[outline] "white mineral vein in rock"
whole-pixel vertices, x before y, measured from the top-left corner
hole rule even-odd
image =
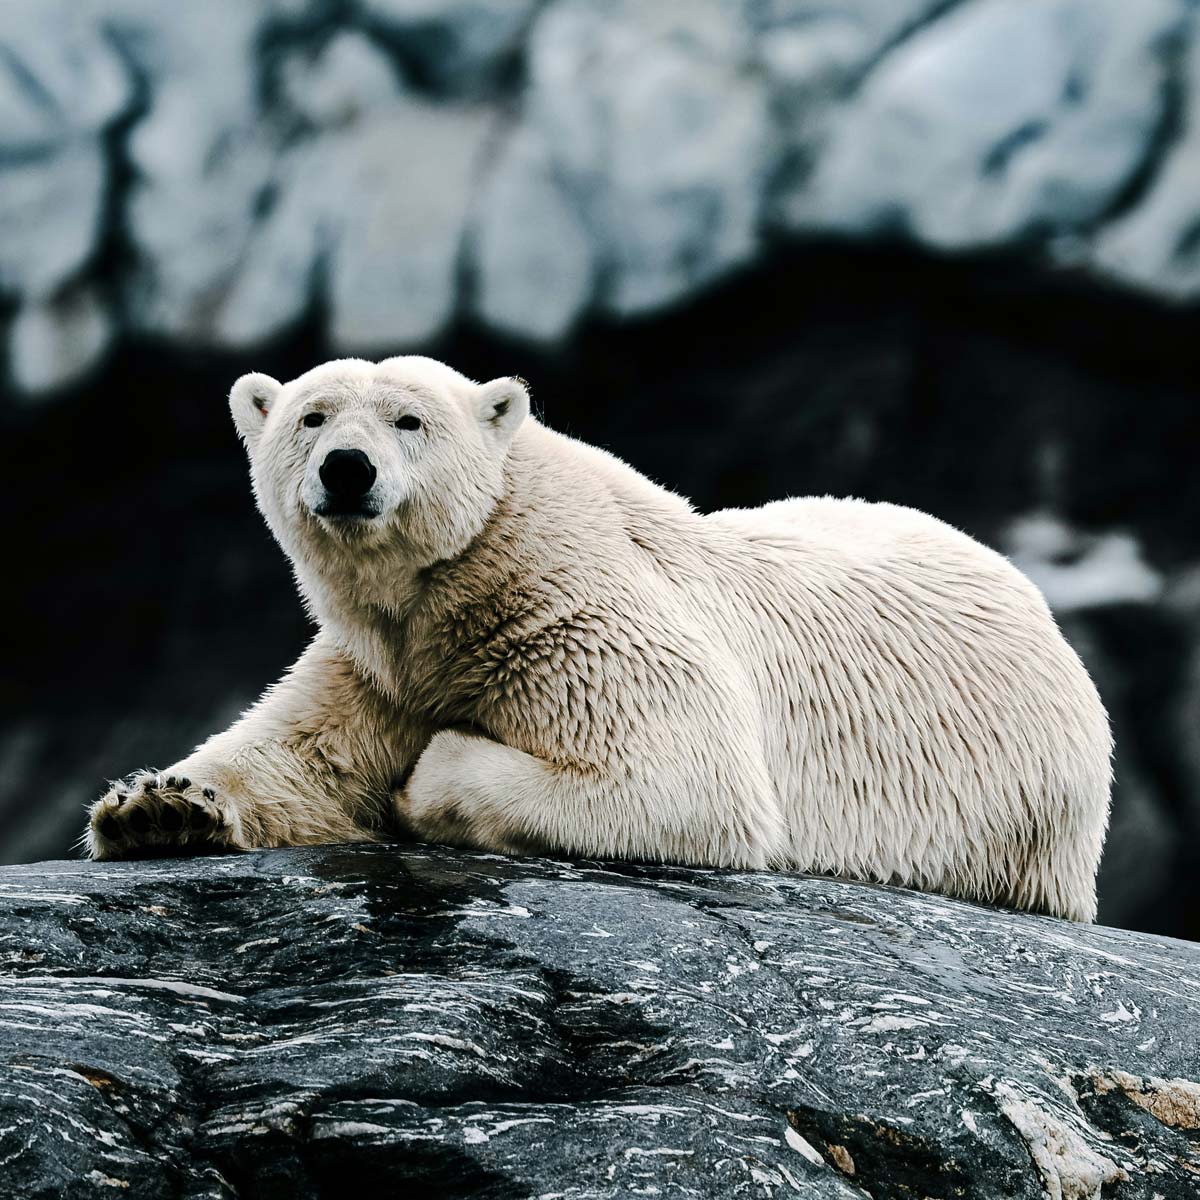
[[[488,1058],[487,1053],[480,1047],[474,1043],[461,1039],[442,1034],[436,1034],[417,1032],[411,1032],[401,1035],[403,1039],[425,1042],[449,1049],[467,1051],[481,1058]]]
[[[48,986],[61,989],[77,984],[100,985],[110,988],[146,988],[169,991],[181,995],[239,1003],[245,1000],[243,996],[184,981],[142,977],[98,976],[22,976],[14,978],[0,978],[0,985],[35,986]]]
[[[51,892],[32,892],[17,890],[15,885],[5,884],[0,884],[0,898],[7,900],[17,900],[31,902],[52,904],[57,903],[73,905],[81,905],[90,903],[90,897],[72,894]]]
[[[1109,1024],[1116,1023],[1135,1023],[1141,1020],[1141,1010],[1137,1005],[1133,1005],[1131,1009],[1126,1008],[1123,1000],[1119,1000],[1116,1009],[1099,1014],[1098,1020]]]
[[[814,1147],[789,1125],[785,1131],[785,1138],[789,1146],[800,1153],[809,1161],[815,1164],[825,1166],[825,1160]]]
[[[1002,1111],[1024,1139],[1041,1175],[1049,1200],[1100,1200],[1102,1188],[1107,1184],[1129,1179],[1127,1172],[1105,1154],[1088,1144],[1076,1129],[1020,1093],[1013,1085],[998,1081],[993,1089]]]

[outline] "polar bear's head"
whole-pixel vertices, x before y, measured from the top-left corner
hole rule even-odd
[[[528,412],[528,394],[521,381],[508,377],[479,385],[433,359],[407,355],[375,363],[354,359],[328,362],[285,384],[258,372],[240,377],[230,393],[231,414],[248,451],[256,500],[274,534],[294,562],[316,565],[390,552],[416,568],[459,554],[483,527],[503,492],[504,464],[513,438]]]

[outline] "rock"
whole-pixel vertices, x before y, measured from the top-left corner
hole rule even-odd
[[[339,350],[349,353],[384,353],[420,346],[435,337],[454,315],[458,297],[458,261],[482,151],[494,119],[486,109],[440,107],[412,99],[377,115],[354,136],[336,139],[322,167],[325,209],[333,243],[328,278],[331,337]]]
[[[329,164],[306,143],[258,177],[258,215],[249,217],[243,246],[227,266],[219,285],[214,284],[213,298],[202,316],[204,327],[192,334],[225,346],[247,348],[258,344],[296,324],[316,298],[318,269],[328,240],[320,219],[321,169]]]
[[[608,0],[363,0],[335,5],[319,0],[217,0],[164,15],[154,0],[103,0],[82,16],[64,0],[20,0],[0,39],[0,291],[31,313],[101,268],[114,332],[149,332],[181,344],[245,349],[277,336],[304,316],[325,317],[332,348],[369,353],[423,347],[462,315],[508,337],[559,343],[585,313],[633,317],[682,303],[733,271],[761,262],[780,237],[899,238],[941,250],[1003,250],[1177,301],[1200,296],[1200,215],[1196,207],[1200,20],[1187,0],[1049,0],[1027,7],[996,0],[845,0],[704,0],[686,7]]]
[[[143,77],[147,110],[130,131],[125,149],[136,177],[124,201],[129,233],[137,253],[136,266],[127,279],[127,307],[133,327],[202,344],[212,342],[214,319],[253,237],[256,206],[269,182],[275,155],[271,137],[258,125],[257,70],[253,45],[266,17],[262,7],[229,0],[183,7],[166,22],[152,0],[110,0],[115,35]]]
[[[1181,942],[981,908],[915,893],[798,876],[511,860],[426,847],[370,845],[112,865],[59,862],[0,870],[0,1154],[5,1195],[73,1198],[111,1187],[130,1197],[320,1196],[349,1188],[468,1197],[752,1196],[1017,1198],[1192,1197],[1199,1163],[1200,949]]]
[[[278,333],[299,319],[318,294],[318,267],[328,287],[330,264],[345,240],[353,249],[365,208],[377,202],[383,189],[401,190],[395,175],[405,161],[400,141],[385,147],[391,129],[389,115],[406,102],[389,61],[361,34],[344,33],[329,41],[315,57],[295,52],[280,67],[281,89],[289,125],[295,122],[300,130],[282,144],[272,139],[259,150],[271,165],[260,184],[246,251],[213,313],[213,336],[224,345],[250,346]],[[395,245],[395,238],[370,229],[376,259],[368,255],[367,270]],[[395,297],[382,308],[373,307],[368,316],[373,323],[395,316]],[[444,320],[449,285],[442,282],[434,321]],[[344,270],[335,276],[344,308],[346,283]],[[401,317],[401,324],[422,306],[420,299]],[[454,249],[446,252],[448,277],[452,272]],[[370,340],[373,324],[362,331],[364,343]]]
[[[1027,513],[1011,522],[1001,540],[1005,554],[1040,590],[1049,605],[1059,617],[1081,610],[1123,604],[1153,604],[1161,599],[1165,584],[1161,573],[1147,563],[1137,537],[1126,531],[1086,532],[1072,528],[1069,523],[1047,511]]]
[[[476,206],[470,249],[476,275],[474,310],[486,324],[507,335],[551,342],[561,339],[589,303],[595,284],[595,266],[591,239],[582,224],[575,203],[558,178],[544,143],[526,127],[520,127],[506,140],[488,176]]]
[[[422,81],[441,93],[479,97],[504,84],[506,60],[519,51],[525,28],[539,5],[535,0],[359,0],[359,8],[377,36],[387,43]]]
[[[15,384],[21,391],[32,396],[70,385],[80,379],[98,360],[109,346],[113,333],[112,321],[107,308],[92,286],[79,285],[44,303],[27,303],[17,312],[9,331],[9,366]]]
[[[22,0],[6,7],[4,28],[0,31],[0,234],[0,290],[40,304],[80,270],[102,235],[101,219],[108,186],[109,166],[102,141],[108,129],[126,113],[132,101],[132,88],[122,61],[97,24],[63,0]]]
[[[98,24],[82,17],[70,0],[15,0],[6,6],[6,21],[0,36],[0,111],[5,115],[0,130],[0,144],[6,153],[46,153],[89,135],[94,136],[125,112],[131,99],[131,83],[120,58]]]
[[[752,258],[756,252],[760,198],[766,182],[770,141],[767,93],[760,74],[752,69],[749,30],[738,23],[736,7],[711,0],[681,8],[639,4],[632,0],[559,0],[541,15],[530,34],[526,118],[580,203],[606,283],[600,302],[613,313],[631,314],[670,304]]]
[[[875,0],[847,0],[832,6],[817,0],[776,0],[746,8],[754,31],[756,64],[768,80],[773,121],[774,159],[764,200],[763,220],[770,230],[788,230],[787,206],[808,186],[814,165],[819,161],[828,140],[830,123],[841,113],[848,99],[851,105],[861,79],[875,67],[882,56],[945,7],[941,0],[897,0],[882,4]]]
[[[333,129],[351,124],[380,107],[392,102],[398,90],[396,72],[390,60],[361,33],[341,32],[325,44],[313,59],[302,53],[288,55],[280,70],[282,94],[293,111],[313,128]]]
[[[39,303],[51,296],[77,273],[97,246],[107,173],[100,146],[86,139],[60,148],[57,152],[22,162],[5,164],[0,195],[0,290]]]
[[[197,86],[195,65],[170,76],[144,124],[135,131],[131,151],[146,177],[130,202],[146,266],[132,291],[140,324],[204,342],[241,346],[256,344],[294,323],[318,298],[328,307],[330,337],[339,352],[385,353],[427,341],[452,317],[456,306],[458,257],[482,145],[493,121],[488,109],[439,106],[407,94],[389,59],[361,33],[342,32],[311,55],[296,49],[279,63],[279,96],[271,110],[261,113],[255,91],[253,40],[264,18],[241,10],[206,50],[204,87]],[[194,12],[187,33],[201,40],[209,23],[224,20],[207,9]],[[232,78],[229,92],[210,105],[208,92],[226,72]],[[174,63],[177,35],[165,37],[159,52]]]
[[[925,27],[883,57],[846,109],[813,176],[787,211],[791,229],[866,235],[899,231],[935,248],[974,249],[1012,243],[1048,232],[1077,229],[1103,215],[1153,151],[1164,110],[1170,39],[1182,30],[1183,9],[1173,0],[1152,0],[1132,6],[1120,0],[1050,0],[1032,7],[1011,5],[1004,0],[974,0]]]
[[[943,0],[845,0],[833,7],[820,0],[770,0],[766,3],[746,6],[745,15],[755,32],[758,55],[776,87],[803,89],[811,95],[817,88],[826,91],[825,101],[835,98],[827,94],[854,85],[887,49],[918,31],[923,24],[946,8]]]
[[[1190,28],[1190,43],[1180,88],[1180,129],[1173,141],[1166,142],[1164,158],[1147,192],[1129,212],[1100,230],[1089,258],[1092,266],[1118,283],[1174,300],[1193,300],[1200,295],[1200,167],[1200,112],[1197,107],[1200,90],[1200,24],[1194,16]]]

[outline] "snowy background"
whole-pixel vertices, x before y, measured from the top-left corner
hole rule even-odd
[[[480,377],[520,372],[549,424],[606,445],[707,508],[824,490],[917,504],[998,545],[1037,580],[1098,679],[1118,727],[1118,789],[1102,888],[1102,919],[1200,938],[1200,488],[1195,373],[1200,287],[1200,7],[1185,0],[864,0],[217,0],[168,6],[146,0],[7,0],[0,32],[0,406],[9,508],[8,663],[0,693],[0,862],[64,854],[103,778],[143,765],[165,765],[235,714],[294,656],[308,635],[284,563],[255,516],[223,394],[248,368],[288,377],[333,354],[429,351]]]

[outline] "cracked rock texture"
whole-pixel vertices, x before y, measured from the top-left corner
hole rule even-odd
[[[368,353],[427,346],[458,317],[534,343],[555,344],[587,315],[626,317],[674,305],[795,238],[897,239],[940,251],[1002,250],[1176,302],[1200,300],[1200,191],[1197,187],[1200,12],[1194,0],[891,0],[699,0],[682,6],[625,0],[218,0],[169,8],[151,0],[14,0],[0,35],[0,296],[7,304],[8,377],[31,396],[76,380],[123,334],[151,335],[191,346],[238,349],[287,332],[315,310],[335,351]]]
[[[1181,942],[981,908],[908,892],[805,877],[510,860],[415,846],[352,846],[129,864],[46,863],[0,871],[0,1195],[18,1197],[314,1197],[369,1193],[461,1197],[785,1197],[903,1200],[916,1197],[1192,1200],[1200,1177],[1200,949]]]

